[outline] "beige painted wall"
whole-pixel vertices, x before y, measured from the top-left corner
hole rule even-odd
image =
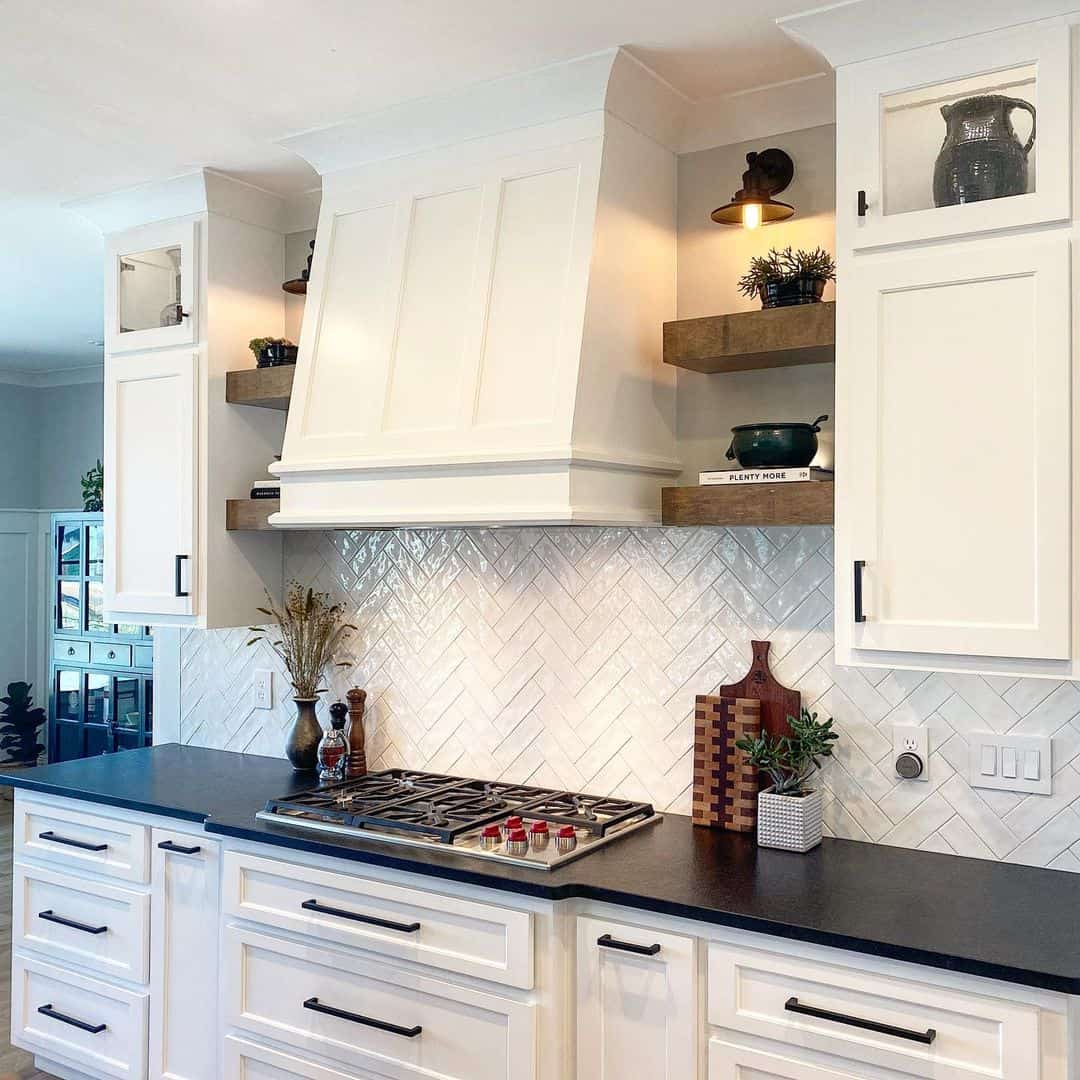
[[[773,247],[823,247],[835,254],[835,127],[828,125],[682,155],[679,160],[678,225],[678,317],[690,318],[759,308],[759,302],[739,295],[736,284],[751,258]],[[724,458],[732,425],[762,421],[808,421],[823,413],[834,414],[834,367],[830,364],[710,376],[680,370],[678,375],[677,424],[679,447],[685,470],[681,483],[695,483],[700,469],[729,467]],[[740,185],[746,153],[775,145],[789,153],[795,162],[795,179],[781,198],[795,206],[797,214],[789,221],[753,230],[715,225],[709,217],[712,210],[726,202]],[[823,432],[817,465],[832,464],[831,419]],[[831,284],[824,298],[832,299]]]

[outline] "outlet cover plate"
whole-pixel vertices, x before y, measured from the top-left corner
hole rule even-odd
[[[972,787],[1047,795],[1052,794],[1052,742],[1048,736],[1003,735],[987,731],[970,733],[966,736],[969,746],[969,782]],[[1014,755],[1010,760],[1007,756],[1008,752]]]
[[[892,761],[894,765],[900,755],[906,753],[913,753],[919,757],[923,765],[922,771],[917,777],[911,778],[914,782],[929,782],[929,732],[925,726],[893,726],[893,750]],[[894,777],[898,779],[908,779],[897,774],[894,767]]]
[[[271,710],[273,706],[273,672],[269,670],[256,670],[253,674],[252,683],[253,705],[255,709]]]

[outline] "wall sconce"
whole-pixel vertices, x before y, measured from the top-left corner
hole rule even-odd
[[[795,213],[794,207],[771,197],[787,189],[794,175],[794,164],[790,156],[780,149],[770,148],[759,153],[751,152],[746,155],[747,169],[742,176],[742,188],[734,194],[730,202],[712,212],[711,219],[715,222],[752,228],[788,219]]]

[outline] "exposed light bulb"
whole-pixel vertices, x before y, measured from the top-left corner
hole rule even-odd
[[[750,229],[757,228],[761,223],[761,206],[757,203],[747,203],[743,208],[743,227]]]

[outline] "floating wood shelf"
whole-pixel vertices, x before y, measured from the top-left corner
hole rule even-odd
[[[684,526],[708,525],[741,526],[808,525],[833,524],[834,482],[829,480],[794,483],[668,487],[662,490],[662,524]]]
[[[295,370],[294,364],[275,367],[229,371],[226,376],[226,402],[282,410],[288,410]]]
[[[226,501],[226,531],[275,531],[268,521],[269,516],[280,509],[280,501],[276,499],[247,499],[230,499]]]
[[[835,357],[835,302],[829,302],[667,322],[663,325],[663,353],[665,363],[701,373],[721,373],[833,362]]]

